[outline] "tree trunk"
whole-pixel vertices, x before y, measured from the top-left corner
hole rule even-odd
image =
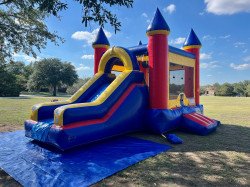
[[[56,86],[53,86],[53,96],[56,96],[57,88]]]

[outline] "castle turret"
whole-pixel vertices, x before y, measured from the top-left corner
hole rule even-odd
[[[108,49],[110,45],[108,40],[102,28],[101,26],[98,32],[95,40],[92,45],[92,46],[94,49],[94,74],[98,72],[98,68],[100,60],[102,56]]]
[[[193,85],[193,83],[195,84],[194,86],[194,91],[195,101],[196,105],[200,104],[200,49],[202,45],[200,41],[195,33],[193,29],[191,29],[191,31],[186,40],[183,46],[183,48],[185,51],[193,53],[195,56],[195,74],[194,78],[195,80],[193,82],[193,68],[190,68],[186,67],[185,70],[185,85]],[[193,88],[192,86],[185,86],[185,92],[187,97],[190,97],[192,92],[193,91],[189,89],[192,88]]]
[[[169,89],[169,74],[168,51],[168,36],[170,29],[164,18],[157,7],[154,17],[152,21],[148,27],[146,32],[148,37],[148,46],[149,68],[149,85],[150,107],[153,109],[168,109]]]

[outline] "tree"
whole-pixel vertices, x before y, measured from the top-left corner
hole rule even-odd
[[[215,91],[214,95],[216,96],[220,95],[219,91],[221,86],[219,83],[214,83],[213,86]]]
[[[205,95],[206,89],[207,86],[201,86],[200,89],[200,95]]]
[[[7,65],[5,63],[1,62],[0,63],[0,79],[1,77],[0,86],[0,96],[2,97],[15,96],[19,96],[21,89],[19,84],[15,75],[7,71]]]
[[[246,96],[249,97],[250,97],[250,84],[248,84],[246,88]]]
[[[232,85],[228,83],[225,83],[221,85],[217,92],[217,95],[222,96],[235,96],[234,88],[233,85]]]
[[[55,43],[62,39],[55,34],[49,31],[44,21],[48,13],[46,15],[46,8],[43,9],[43,2],[48,2],[48,7],[50,1],[45,1],[37,0],[39,1],[29,0],[24,0],[20,1],[14,0],[3,0],[0,4],[0,52],[2,57],[6,60],[6,58],[11,57],[15,53],[22,52],[28,55],[33,55],[35,58],[36,56],[35,48],[40,51],[41,48],[45,48],[48,40]],[[54,9],[58,5],[52,5]]]
[[[36,57],[36,51],[46,47],[47,41],[57,44],[64,40],[54,32],[49,31],[45,23],[45,18],[50,15],[59,17],[59,12],[68,8],[68,5],[64,1],[56,0],[1,0],[0,3],[0,60],[5,60],[10,57],[15,53],[21,52]],[[102,26],[109,22],[111,26],[115,28],[115,32],[120,30],[121,24],[118,20],[117,16],[110,11],[107,7],[118,6],[132,7],[133,0],[76,0],[82,7],[83,12],[82,21],[87,28],[89,22],[95,22]]]
[[[234,88],[234,92],[239,96],[245,96],[246,94],[246,89],[245,85],[241,82],[233,84]]]
[[[33,69],[32,68],[32,63],[26,66],[24,63],[25,62],[17,61],[10,61],[10,62],[6,64],[6,69],[8,72],[16,77],[17,84],[21,86],[20,87],[22,91],[27,90],[27,85],[29,77],[32,73]]]
[[[61,62],[61,60],[54,58],[48,58],[34,63],[34,71],[30,77],[29,83],[29,87],[38,89],[42,87],[51,87],[53,90],[53,96],[56,96],[56,94],[58,86],[62,85],[62,84],[70,86],[74,84],[77,80],[78,76],[75,70],[75,67],[68,62]]]
[[[79,90],[90,78],[89,77],[87,78],[82,79],[78,79],[78,81],[74,84],[71,86],[67,88],[67,93],[72,95],[73,94]]]

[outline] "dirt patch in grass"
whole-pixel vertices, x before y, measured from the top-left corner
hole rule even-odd
[[[9,132],[18,130],[22,130],[23,128],[24,127],[20,125],[10,124],[6,125],[8,124],[0,124],[0,132]]]

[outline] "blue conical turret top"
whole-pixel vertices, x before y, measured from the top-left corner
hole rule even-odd
[[[190,46],[200,46],[202,45],[200,41],[195,33],[193,29],[191,29],[191,31],[187,38],[186,39],[184,43],[183,47]]]
[[[164,18],[161,13],[159,9],[158,10],[158,7],[156,11],[153,19],[148,27],[146,32],[148,33],[146,34],[150,34],[150,32],[155,31],[168,31],[166,32],[167,34],[170,30],[170,29]]]
[[[110,44],[101,26],[98,32],[95,40],[92,45],[94,46],[95,45],[108,45],[109,47]]]
[[[143,42],[139,41],[138,45],[142,45],[142,43]]]

